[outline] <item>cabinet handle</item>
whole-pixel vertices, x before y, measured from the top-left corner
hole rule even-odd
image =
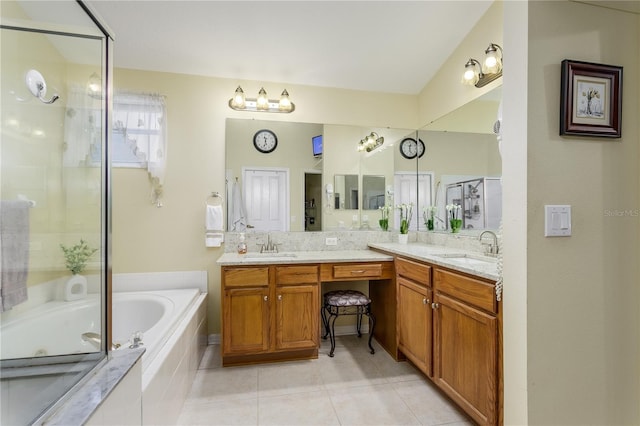
[[[357,274],[361,274],[365,273],[365,270],[352,270],[351,273],[352,275]]]
[[[268,301],[268,296],[264,296],[264,301]]]
[[[437,309],[439,308],[439,304],[434,302],[434,303],[431,304],[432,308],[433,309]]]
[[[427,298],[423,298],[423,304],[427,305],[428,304],[430,303],[430,300]]]
[[[278,301],[281,301],[282,299],[282,295],[278,295],[277,298]]]

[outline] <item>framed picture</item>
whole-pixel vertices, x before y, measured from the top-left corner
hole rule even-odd
[[[560,135],[621,138],[622,81],[622,67],[569,60],[562,60],[561,75]]]

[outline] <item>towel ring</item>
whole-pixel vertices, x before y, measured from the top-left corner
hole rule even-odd
[[[219,192],[215,191],[216,192],[212,192],[210,196],[206,198],[205,205],[209,205],[209,200],[213,199],[214,200],[218,200],[219,198],[220,204],[220,205],[224,204],[224,200],[222,196],[221,196]]]

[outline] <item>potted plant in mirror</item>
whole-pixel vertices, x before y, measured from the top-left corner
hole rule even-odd
[[[408,240],[409,225],[412,217],[413,204],[412,203],[408,204],[403,204],[396,206],[399,210],[400,214],[400,226],[399,243],[406,244]]]
[[[435,222],[434,224],[435,212],[437,211],[437,207],[435,206],[429,206],[424,208],[423,214],[424,222],[427,227],[427,230],[432,231],[435,229]]]
[[[386,205],[379,207],[379,209],[381,212],[382,217],[379,219],[379,223],[380,227],[383,231],[387,231],[388,230],[389,222],[389,214],[392,206]]]
[[[460,218],[461,206],[456,204],[449,204],[451,205],[446,205],[446,209],[448,213],[450,228],[452,233],[458,233],[462,226],[462,219]]]
[[[74,300],[86,296],[87,278],[79,274],[85,269],[87,262],[91,256],[97,252],[97,249],[89,247],[85,240],[81,239],[79,243],[69,247],[59,244],[62,250],[66,261],[66,268],[72,273],[72,277],[67,282],[65,288],[65,301]]]

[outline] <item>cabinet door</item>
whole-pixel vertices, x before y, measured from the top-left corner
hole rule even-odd
[[[427,376],[432,377],[432,323],[431,290],[399,276],[397,282],[398,289],[397,296],[398,307],[397,312],[397,322],[398,348]]]
[[[267,351],[269,347],[269,321],[270,315],[269,302],[269,291],[267,287],[257,287],[255,288],[236,288],[226,289],[224,293],[223,343],[223,352],[227,354],[246,354]]]
[[[498,370],[497,353],[498,330],[496,317],[441,294],[437,293],[435,297],[434,321],[435,329],[434,354],[434,382],[480,424],[494,425],[497,421]]]
[[[280,350],[293,349],[316,348],[318,344],[320,305],[319,305],[318,284],[282,286],[276,287],[276,349]]]

